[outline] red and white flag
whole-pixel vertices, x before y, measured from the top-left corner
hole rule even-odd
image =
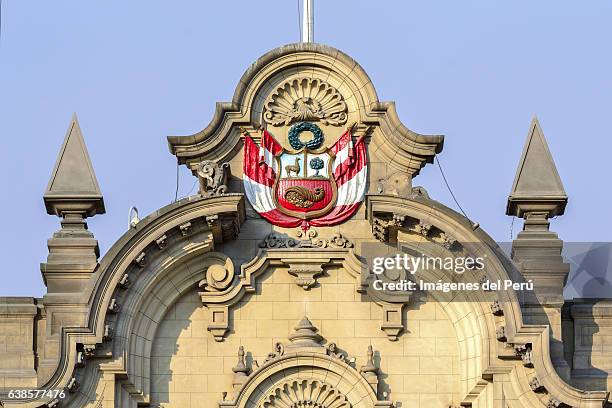
[[[328,213],[316,218],[305,220],[285,214],[278,210],[278,205],[274,198],[273,187],[279,176],[280,171],[277,158],[283,151],[282,146],[267,132],[263,130],[261,147],[257,145],[249,135],[245,136],[244,146],[243,181],[246,195],[253,208],[264,218],[274,225],[289,228],[299,226],[306,229],[310,226],[325,226],[334,225],[344,221],[353,215],[363,200],[365,195],[367,180],[367,157],[364,137],[353,143],[351,132],[347,130],[329,149],[335,156],[332,166],[332,174],[337,187],[337,196],[335,205]]]

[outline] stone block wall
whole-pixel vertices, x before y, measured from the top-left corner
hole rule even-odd
[[[244,346],[247,356],[247,366],[257,360],[260,364],[273,349],[276,342],[288,343],[287,337],[301,318],[306,314],[328,343],[335,342],[340,349],[356,359],[357,368],[365,364],[368,345],[372,344],[375,354],[375,363],[381,368],[383,387],[390,395],[392,400],[402,402],[404,407],[434,407],[459,405],[459,350],[454,328],[442,308],[433,301],[407,308],[407,331],[395,342],[389,341],[385,333],[380,330],[382,309],[374,303],[362,299],[356,291],[355,279],[341,269],[332,270],[319,279],[320,284],[307,292],[296,285],[293,277],[284,269],[276,269],[260,279],[256,294],[245,298],[231,313],[233,317],[232,330],[224,342],[216,342],[206,328],[209,321],[208,312],[195,292],[187,294],[169,310],[158,329],[152,348],[152,400],[166,407],[179,407],[214,406],[221,398],[222,392],[232,390],[232,369],[238,361],[237,354],[240,345]]]
[[[37,382],[37,375],[35,369],[35,321],[38,311],[36,299],[23,297],[0,297],[0,388],[36,388]]]
[[[588,390],[612,389],[612,300],[582,299],[573,301],[570,307],[570,311],[573,324],[574,346],[572,360],[572,379],[575,386]]]

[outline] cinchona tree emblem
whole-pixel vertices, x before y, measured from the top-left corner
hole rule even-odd
[[[245,133],[244,166],[244,174],[243,179],[246,195],[253,208],[263,217],[273,224],[283,227],[301,227],[306,230],[311,226],[325,226],[337,224],[351,217],[364,198],[367,174],[367,159],[364,139],[360,138],[357,142],[353,143],[351,128],[347,129],[338,140],[329,147],[324,146],[324,136],[322,131],[316,124],[309,122],[299,122],[289,129],[288,139],[292,149],[287,151],[266,131],[262,130],[261,147],[257,145],[249,135]],[[307,140],[301,136],[303,132],[310,132],[313,136]]]

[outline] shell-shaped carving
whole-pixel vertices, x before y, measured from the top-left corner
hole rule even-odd
[[[258,406],[264,408],[350,408],[351,404],[346,397],[332,386],[326,383],[315,380],[293,380],[282,384],[274,388],[264,401]]]
[[[325,125],[339,126],[347,122],[347,106],[341,94],[327,82],[314,78],[299,78],[284,82],[268,99],[265,104],[264,121],[274,126],[289,125],[294,122],[309,121],[320,121]]]

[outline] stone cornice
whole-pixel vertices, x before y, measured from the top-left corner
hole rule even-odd
[[[244,196],[240,194],[229,194],[210,198],[204,198],[193,196],[162,208],[143,219],[119,238],[103,258],[91,278],[92,285],[88,294],[84,293],[84,299],[89,299],[82,311],[88,315],[86,327],[62,327],[60,331],[59,356],[57,368],[46,382],[40,385],[40,389],[58,389],[67,388],[73,377],[76,369],[83,366],[88,355],[96,355],[99,347],[102,354],[97,357],[113,357],[111,344],[114,340],[115,328],[109,321],[109,316],[116,312],[121,317],[121,311],[115,312],[108,309],[112,301],[117,299],[116,293],[127,290],[134,285],[142,274],[142,269],[147,267],[148,256],[169,246],[167,241],[181,237],[188,240],[190,235],[205,232],[211,239],[207,242],[202,242],[201,249],[193,245],[191,252],[186,252],[185,256],[192,257],[204,250],[211,250],[215,241],[222,241],[224,234],[215,232],[216,223],[211,223],[206,219],[216,215],[220,225],[222,219],[227,218],[239,225],[245,220]],[[23,407],[38,407],[43,401],[30,400],[22,403]],[[144,293],[134,292],[137,296],[146,297]],[[130,278],[123,284],[125,275]],[[175,256],[178,262],[182,258]],[[122,369],[127,372],[127,366]]]
[[[553,397],[569,407],[602,407],[609,394],[603,391],[584,391],[567,384],[557,373],[550,356],[549,326],[543,325],[528,325],[523,322],[522,312],[516,293],[511,290],[498,293],[498,298],[494,308],[489,313],[496,316],[491,339],[500,345],[512,345],[522,351],[512,355],[534,369],[540,385]],[[480,229],[474,230],[472,223],[463,216],[435,201],[423,198],[411,199],[394,196],[370,194],[366,200],[366,217],[372,221],[372,217],[378,212],[388,213],[401,217],[411,217],[433,225],[443,231],[448,231],[463,245],[467,247],[471,243],[478,243],[481,249],[488,257],[487,275],[492,279],[510,279],[509,270],[515,267],[492,239]],[[505,347],[489,347],[491,352],[498,360],[483,360],[483,373],[488,374],[513,372],[520,380],[517,386],[518,394],[535,391],[529,386],[529,379],[525,371],[518,366],[507,366],[500,361],[509,358],[504,355]],[[521,353],[529,352],[524,359]],[[481,298],[482,304],[487,300]]]

